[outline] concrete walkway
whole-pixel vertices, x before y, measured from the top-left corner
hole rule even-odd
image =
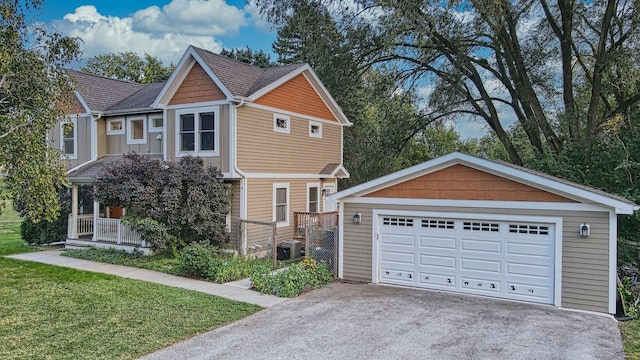
[[[36,252],[13,255],[7,257],[15,259],[30,261],[87,271],[109,274],[127,278],[151,282],[184,289],[192,290],[208,294],[257,305],[263,307],[271,307],[288,299],[259,293],[250,289],[250,284],[248,280],[243,280],[224,284],[220,284],[181,277],[154,271],[118,265],[108,264],[61,256],[61,250],[48,250],[46,251]]]

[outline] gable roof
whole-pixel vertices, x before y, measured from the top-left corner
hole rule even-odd
[[[300,64],[284,65],[267,68],[262,68],[236,60],[190,45],[178,63],[175,70],[153,103],[154,108],[159,106],[175,82],[181,81],[186,74],[185,70],[192,65],[194,61],[200,64],[212,80],[225,94],[228,100],[240,100],[253,101],[301,73],[309,74],[311,84],[315,87],[319,94],[323,94],[339,121],[344,124],[351,124],[335,101],[324,87],[308,64]]]
[[[480,158],[458,152],[454,152],[367,182],[339,192],[329,195],[327,200],[332,201],[350,197],[362,196],[412,179],[430,173],[458,164],[489,173],[545,191],[585,203],[597,204],[616,209],[616,214],[631,214],[640,207],[627,199],[593,188],[578,184],[542,173],[508,163]]]
[[[147,85],[120,80],[113,79],[106,77],[68,69],[68,73],[76,82],[76,94],[81,96],[80,101],[88,107],[90,111],[104,112],[105,110],[144,88]]]

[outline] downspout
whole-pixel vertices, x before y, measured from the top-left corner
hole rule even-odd
[[[245,100],[240,98],[239,104],[233,105],[230,119],[232,122],[232,126],[230,128],[232,132],[231,141],[231,146],[233,169],[234,175],[240,176],[240,209],[239,220],[247,220],[247,181],[246,176],[238,166],[237,155],[237,109],[244,106]],[[246,227],[241,227],[239,232],[238,247],[239,255],[245,256],[247,252],[247,244]]]

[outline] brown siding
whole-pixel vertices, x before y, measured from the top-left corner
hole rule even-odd
[[[220,147],[219,156],[205,156],[201,157],[206,167],[207,166],[216,166],[223,172],[229,172],[231,168],[229,154],[229,105],[220,105],[219,108],[220,125],[219,134],[218,133]],[[172,109],[166,111],[166,123],[167,134],[163,135],[167,137],[166,145],[167,145],[166,153],[169,160],[180,159],[176,157],[176,111]]]
[[[375,192],[364,196],[371,197],[403,198],[438,199],[467,200],[525,201],[548,202],[573,202],[575,201],[544,191],[494,175],[462,165],[454,165],[449,167]]]
[[[246,106],[238,109],[238,162],[240,169],[247,172],[290,173],[308,173],[317,174],[329,163],[341,163],[341,126],[327,123],[322,123],[322,138],[314,138],[309,136],[309,121],[302,118],[290,117],[290,134],[282,133],[273,131],[273,112]]]
[[[380,205],[345,203],[344,208],[345,217],[359,211],[363,216],[360,224],[344,221],[343,255],[344,259],[344,278],[347,280],[371,282],[372,262],[372,209],[379,209],[442,212],[498,214],[563,217],[562,294],[562,303],[563,307],[608,313],[608,298],[609,214],[604,212],[551,211],[547,210],[523,210],[460,208]],[[586,221],[591,224],[591,236],[583,238],[578,235],[578,226]]]
[[[86,110],[75,94],[70,96],[69,95],[68,102],[65,104],[59,104],[58,103],[57,108],[63,110],[65,114],[74,115],[80,114],[86,112]]]
[[[184,104],[211,101],[227,99],[226,97],[219,87],[217,86],[205,71],[198,63],[195,63],[173,96],[168,105]]]
[[[279,87],[266,94],[255,101],[254,103],[281,109],[300,114],[319,118],[339,122],[318,94],[307,80],[303,74],[300,74]]]
[[[97,153],[98,157],[99,158],[107,154],[107,145],[106,124],[106,120],[102,119],[101,119],[96,122],[97,128],[97,134],[98,148],[97,146],[98,154]]]

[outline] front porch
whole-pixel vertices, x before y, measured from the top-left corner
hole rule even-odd
[[[133,252],[140,252],[148,255],[151,253],[151,249],[141,237],[133,230],[122,224],[122,219],[110,217],[112,210],[107,207],[101,209],[100,204],[93,200],[93,213],[89,214],[79,214],[80,207],[85,212],[87,199],[83,197],[83,204],[79,207],[78,185],[72,185],[71,208],[71,214],[69,214],[68,224],[67,239],[65,245],[68,248],[95,247],[96,248],[111,248]]]

